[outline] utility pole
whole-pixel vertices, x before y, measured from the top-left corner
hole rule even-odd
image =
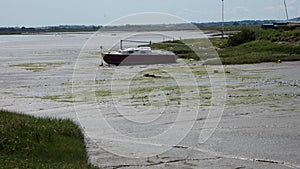
[[[284,0],[285,9],[287,20],[288,22],[289,19],[287,7],[286,0]]]
[[[224,38],[224,0],[222,0],[222,38]]]

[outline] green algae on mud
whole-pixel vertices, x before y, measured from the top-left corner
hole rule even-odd
[[[35,72],[44,71],[48,69],[57,67],[68,63],[66,62],[38,62],[34,63],[30,63],[14,64],[9,66],[14,67],[21,67],[25,69],[26,70],[34,71]]]

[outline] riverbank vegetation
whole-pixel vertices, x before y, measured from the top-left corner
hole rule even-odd
[[[19,114],[13,112],[9,112],[4,110],[0,110],[0,168],[55,168],[90,169],[97,168],[88,163],[88,156],[85,147],[83,134],[79,126],[70,120],[62,120],[47,118],[36,118],[31,116]]]
[[[276,30],[267,30],[261,29],[257,27],[251,26],[245,27],[237,27],[237,31],[225,38],[215,37],[209,39],[216,50],[223,64],[246,64],[266,62],[296,61],[300,60],[300,29],[286,31]],[[168,41],[163,43],[153,44],[149,46],[153,47],[151,48],[168,50],[173,52],[180,58],[184,59],[188,59],[199,60],[199,58],[186,44],[179,40],[174,41]],[[213,64],[218,63],[214,60],[210,60],[204,63],[209,64]],[[199,43],[203,43],[203,40],[199,39]],[[195,44],[196,40],[193,40],[194,45]]]
[[[247,64],[252,63],[271,62],[292,61],[296,61],[300,60],[300,30],[280,31],[276,30],[272,30],[254,29],[244,28],[239,32],[225,39],[212,38],[211,40],[214,46],[215,46],[223,64]]]

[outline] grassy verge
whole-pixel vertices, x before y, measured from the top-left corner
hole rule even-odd
[[[296,61],[300,60],[300,46],[289,44],[284,44],[276,43],[265,40],[255,40],[253,41],[241,44],[236,46],[230,47],[226,47],[222,49],[218,50],[219,55],[223,64],[246,64],[266,62],[276,62],[280,60],[281,61]]]
[[[222,38],[211,38],[212,45],[216,48],[220,58],[223,64],[246,64],[266,62],[289,61],[300,61],[300,30],[281,31],[277,30],[265,30],[252,26],[237,28],[237,30],[242,32],[233,35],[228,38],[220,39]],[[152,44],[151,47],[157,49],[162,49],[171,51],[175,53],[179,58],[188,59],[199,60],[199,57],[187,46],[181,41],[167,41],[167,42],[156,44]],[[194,39],[192,44],[199,44],[201,48],[205,48],[210,46],[206,44],[208,43],[203,43],[203,39]],[[215,60],[210,60],[205,63],[208,64],[214,64]],[[206,51],[202,49],[202,54]]]
[[[87,169],[96,168],[88,163],[88,157],[85,149],[84,138],[80,128],[70,120],[60,120],[45,118],[37,118],[25,115],[18,114],[11,112],[0,110],[0,168],[70,168]]]
[[[300,61],[300,30],[285,31],[271,30],[254,29],[249,28],[243,30],[239,33],[232,36],[220,43],[220,39],[218,44],[213,42],[215,46],[219,47],[218,53],[220,57],[223,64],[243,64],[256,63],[267,62],[288,61]],[[214,39],[211,40],[214,41]]]

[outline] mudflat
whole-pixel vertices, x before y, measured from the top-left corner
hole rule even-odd
[[[115,41],[109,41],[117,36],[129,37],[130,32],[104,33],[102,41],[95,41],[94,45],[86,46],[88,39],[93,35],[88,33],[74,33],[31,35],[18,35],[0,36],[0,105],[2,109],[16,111],[37,116],[50,116],[58,118],[70,118],[79,123],[85,131],[88,150],[91,162],[103,168],[300,168],[300,75],[300,62],[267,63],[248,65],[230,65],[221,67],[223,71],[218,71],[221,66],[203,66],[201,62],[181,63],[169,65],[127,66],[118,67],[110,66],[99,67],[100,60],[99,45],[106,47],[114,45]],[[158,136],[175,126],[183,130],[189,127],[185,134],[171,135],[159,144],[139,141],[128,142],[129,138],[123,139],[113,136],[112,128],[119,133],[130,138],[145,139]],[[210,115],[210,110],[215,109],[213,83],[210,76],[220,76],[226,80],[222,86],[224,103],[223,108],[220,113]],[[212,131],[208,138],[203,142],[199,142],[199,137],[204,130]],[[178,120],[178,113],[181,109],[182,119]],[[183,38],[191,38],[190,34],[186,34]],[[184,136],[176,142],[179,136]],[[147,78],[146,74],[153,76]],[[204,125],[211,123],[215,125]]]

